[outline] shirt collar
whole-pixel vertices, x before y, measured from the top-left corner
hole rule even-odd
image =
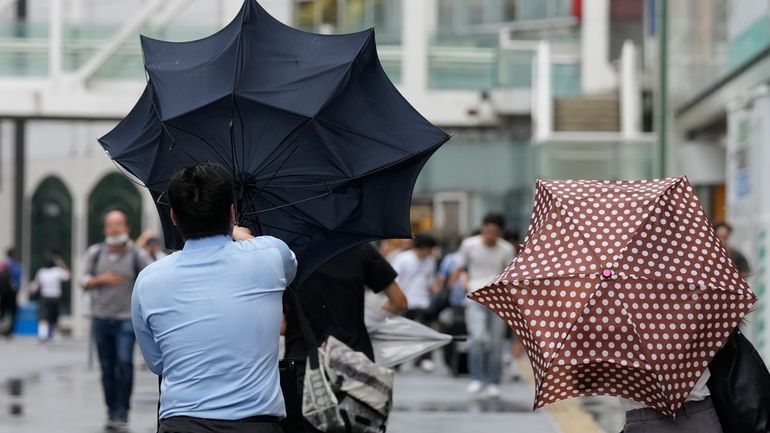
[[[232,241],[232,236],[228,234],[226,235],[218,235],[207,237],[195,239],[190,239],[186,240],[183,250],[190,250],[218,246],[222,246]]]

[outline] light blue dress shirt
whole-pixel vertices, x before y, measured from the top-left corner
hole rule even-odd
[[[275,238],[264,236],[247,241],[233,242],[229,236],[215,236],[187,241],[182,251],[170,255],[150,265],[139,274],[134,288],[132,302],[132,321],[139,345],[150,370],[162,376],[160,404],[160,419],[175,416],[232,420],[260,415],[285,416],[285,408],[280,386],[278,367],[279,337],[282,315],[282,297],[284,289],[294,279],[297,264],[295,256],[285,243]]]

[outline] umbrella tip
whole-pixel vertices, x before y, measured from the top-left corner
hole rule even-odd
[[[609,278],[613,276],[614,272],[610,269],[604,269],[602,273],[602,276],[605,278]]]

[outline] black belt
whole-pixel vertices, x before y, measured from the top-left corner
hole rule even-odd
[[[160,420],[158,433],[174,433],[178,432],[189,433],[208,433],[212,432],[233,433],[263,433],[280,432],[281,430],[278,424],[282,418],[275,416],[261,415],[235,420],[227,420],[200,418],[185,416],[174,416],[166,418]]]

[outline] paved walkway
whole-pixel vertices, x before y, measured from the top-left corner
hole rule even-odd
[[[16,339],[9,341],[0,341],[0,427],[0,433],[37,433],[42,432],[71,433],[99,433],[105,417],[97,365],[89,369],[86,342],[69,340],[58,343],[41,344],[29,339]],[[390,419],[389,432],[453,433],[484,432],[573,433],[574,429],[557,420],[560,411],[531,410],[534,390],[528,382],[509,383],[503,384],[503,400],[471,400],[465,393],[466,380],[452,378],[442,373],[427,374],[413,370],[399,373],[396,382],[394,410]],[[157,383],[155,377],[137,362],[135,386],[130,417],[131,432],[136,433],[154,433],[157,398]],[[9,396],[6,384],[11,377],[23,378],[24,393],[21,399]],[[9,409],[12,403],[22,403],[23,412],[22,416],[10,416]],[[575,403],[568,412],[567,419],[575,419]],[[580,416],[591,418],[581,411]]]

